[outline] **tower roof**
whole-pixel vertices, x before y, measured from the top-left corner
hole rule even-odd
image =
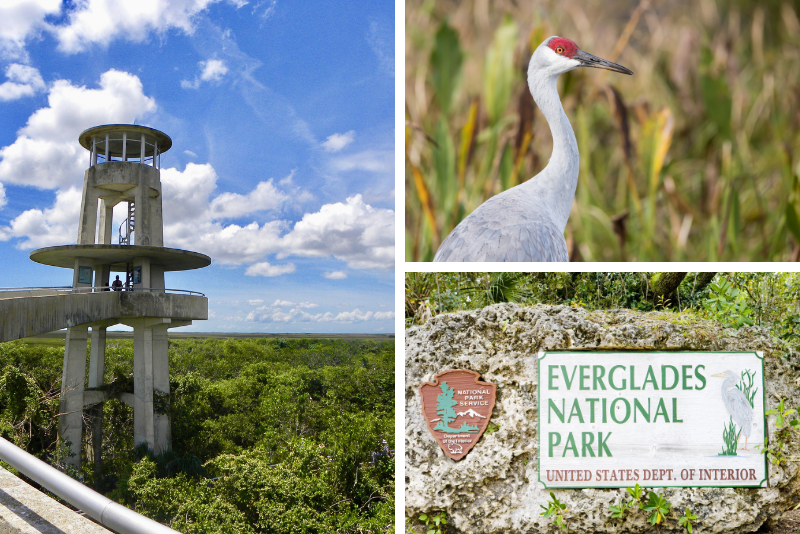
[[[125,150],[129,154],[138,154],[140,147],[139,142],[143,133],[147,139],[145,156],[149,157],[153,155],[153,140],[157,143],[159,155],[170,149],[172,145],[172,140],[168,135],[156,129],[144,126],[124,124],[110,124],[92,127],[82,132],[79,136],[79,142],[86,150],[91,150],[93,137],[99,137],[104,139],[106,134],[109,134],[109,156],[122,157],[122,134],[127,133],[127,141],[130,146]]]

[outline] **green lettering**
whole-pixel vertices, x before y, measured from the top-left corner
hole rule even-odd
[[[562,453],[562,457],[565,456],[568,449],[572,449],[574,457],[578,457],[578,453],[574,438],[571,432],[568,435],[567,441],[565,445],[564,449]]]
[[[569,391],[571,389],[571,385],[574,379],[575,374],[577,370],[577,366],[573,367],[573,371],[572,376],[568,378],[567,375],[566,366],[562,365],[561,368],[567,388]]]
[[[648,366],[648,370],[646,376],[642,389],[644,389],[648,383],[652,384],[653,389],[657,390],[659,389],[657,383],[652,366]]]
[[[687,380],[691,380],[692,377],[691,374],[687,374],[687,370],[691,370],[693,366],[689,365],[682,365],[682,390],[692,389],[692,387],[687,385]]]
[[[553,385],[553,380],[557,379],[557,375],[553,371],[559,367],[555,365],[548,365],[548,390],[558,390],[558,387]]]
[[[577,416],[579,422],[583,424],[584,420],[579,406],[579,400],[576,398],[574,401],[572,409],[568,419],[566,423],[571,423],[572,416]]]
[[[662,390],[670,390],[674,389],[677,385],[679,381],[679,374],[678,370],[674,366],[668,365],[662,365]],[[666,385],[666,369],[671,369],[673,373],[673,383],[670,387]]]
[[[696,378],[700,380],[702,382],[702,386],[700,387],[695,386],[696,391],[697,390],[701,390],[705,388],[706,384],[706,380],[704,376],[699,373],[699,371],[702,367],[703,371],[705,369],[705,365],[698,365],[695,369],[695,374]]]
[[[664,403],[663,398],[661,398],[657,407],[656,412],[653,418],[653,422],[656,423],[657,421],[657,417],[661,414],[664,418],[666,423],[670,422],[667,412],[667,410]]]
[[[624,390],[626,387],[626,379],[622,378],[622,387],[616,387],[614,383],[614,379],[613,378],[615,370],[619,368],[625,369],[625,366],[621,365],[618,365],[613,367],[610,371],[609,376],[609,384],[613,390]]]
[[[602,423],[607,423],[607,414],[606,403],[607,399],[606,398],[602,398]]]
[[[598,382],[601,390],[606,390],[606,387],[603,382],[603,378],[605,374],[605,370],[603,366],[599,366],[595,365],[597,366],[593,366],[593,389],[596,390],[598,389]]]
[[[625,398],[619,397],[613,400],[610,407],[611,417],[613,421],[619,424],[623,424],[629,419],[631,410],[629,402]],[[625,417],[621,420],[617,420],[615,406],[620,401],[624,403],[626,412]]]
[[[594,434],[590,432],[582,432],[582,457],[586,457],[587,449],[590,457],[595,457],[595,454],[591,446],[594,441]],[[586,441],[589,437],[588,442]]]
[[[672,422],[675,423],[681,423],[684,421],[677,418],[677,398],[672,398],[673,418]]]
[[[553,457],[553,448],[559,445],[561,441],[560,433],[554,432],[549,432],[549,457]],[[555,437],[555,442],[554,440]]]
[[[589,402],[590,406],[590,423],[594,423],[595,421],[595,411],[594,404],[600,400],[597,398],[587,398],[586,401]]]
[[[639,411],[649,424],[650,420],[650,411],[651,407],[649,398],[647,399],[648,403],[647,411],[645,412],[643,405],[639,401],[639,400],[634,398],[634,422],[637,422],[636,418],[636,414],[637,408]]]
[[[630,389],[633,390],[640,390],[641,388],[635,386],[634,382],[635,366],[631,365],[630,368]]]
[[[562,409],[558,410],[557,406],[552,399],[548,399],[548,423],[551,423],[550,414],[551,409],[555,411],[558,418],[563,424],[564,422],[565,400],[566,399],[562,399]]]
[[[590,366],[586,365],[580,365],[580,385],[579,390],[589,390],[589,387],[584,385],[584,381],[589,379],[590,377],[588,373]],[[584,375],[584,370],[588,372]]]
[[[604,441],[602,437],[602,432],[598,432],[598,456],[601,457],[603,456],[603,450],[605,450],[608,457],[613,457],[606,443],[611,434],[611,432],[608,433]]]

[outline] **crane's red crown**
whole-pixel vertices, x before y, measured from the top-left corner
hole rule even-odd
[[[548,45],[552,50],[559,54],[568,58],[572,58],[579,49],[576,43],[566,38],[558,37],[551,39]]]

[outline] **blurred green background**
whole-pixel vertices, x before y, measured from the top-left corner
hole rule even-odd
[[[525,72],[532,50],[551,34],[571,38],[585,51],[631,68],[633,77],[595,69],[577,69],[559,78],[559,93],[577,138],[581,157],[579,184],[565,234],[571,261],[797,261],[800,250],[800,2],[780,0],[748,1],[699,0],[687,1],[569,0],[520,2],[509,0],[406,0],[406,261],[430,261],[443,238],[465,217],[489,197],[533,177],[546,166],[553,148],[549,128],[528,91]]]

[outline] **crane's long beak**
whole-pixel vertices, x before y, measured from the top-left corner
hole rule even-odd
[[[633,72],[626,68],[620,65],[597,57],[580,50],[578,50],[574,55],[572,59],[580,60],[581,66],[611,70],[616,72],[633,75]]]
[[[720,374],[708,375],[711,377],[726,377],[726,373],[718,373]]]

